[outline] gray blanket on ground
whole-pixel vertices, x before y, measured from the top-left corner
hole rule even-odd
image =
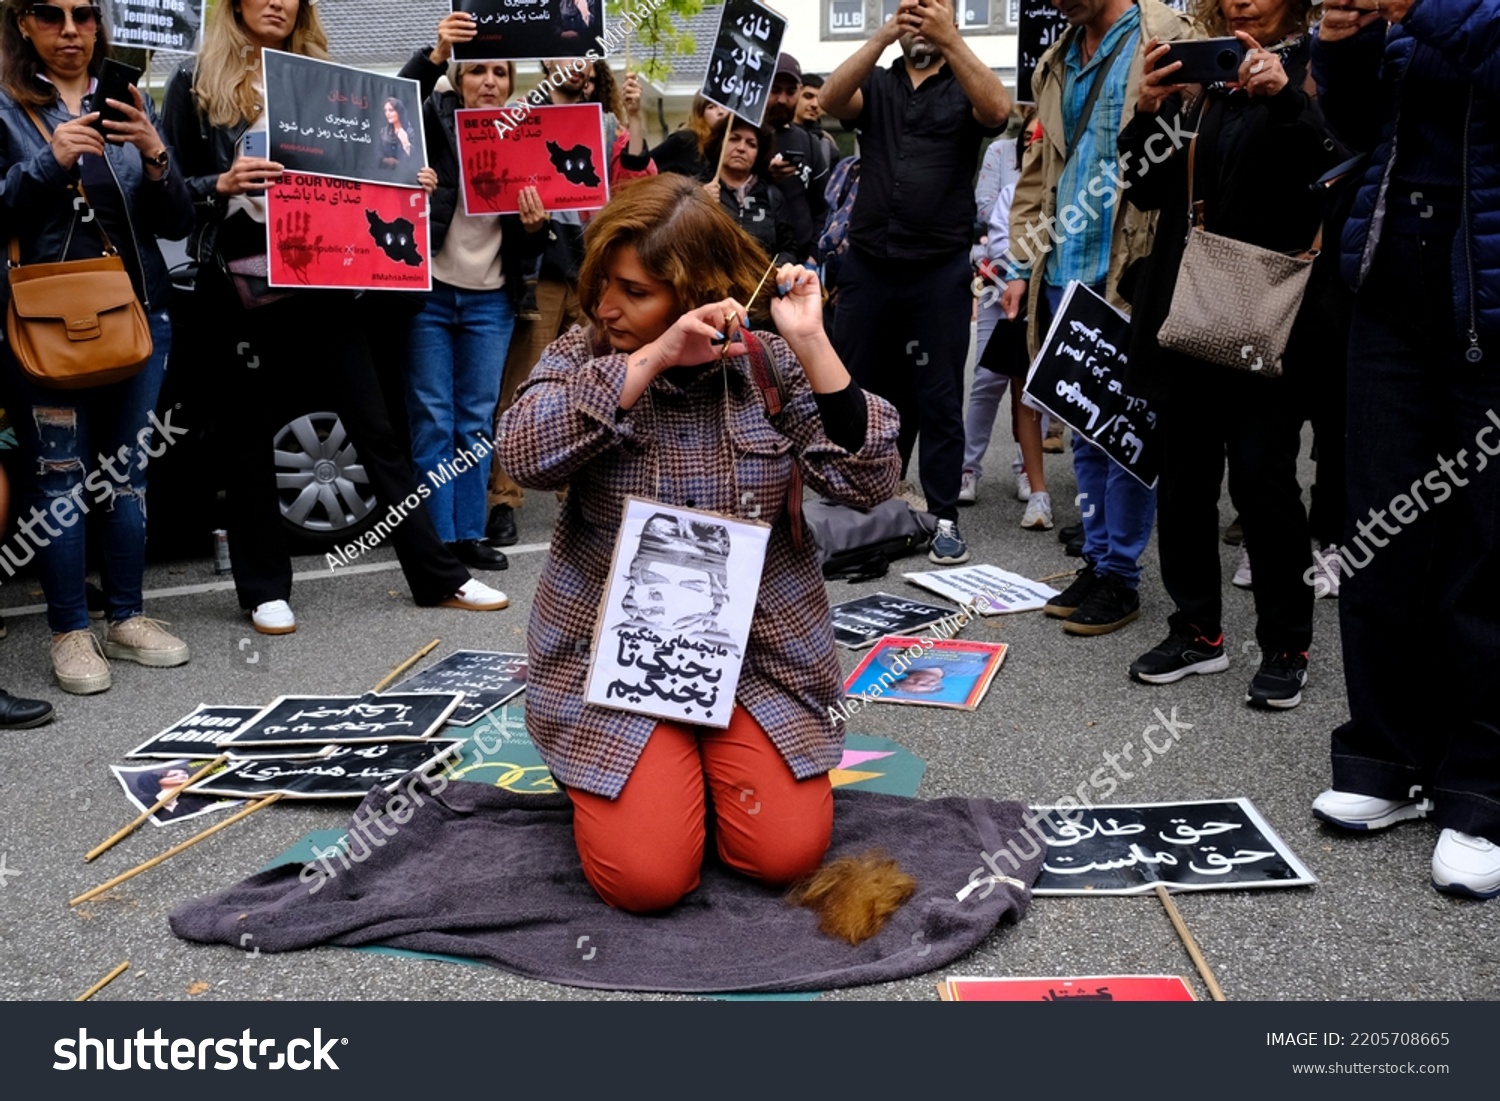
[[[531,978],[580,987],[663,992],[770,992],[811,991],[895,980],[939,969],[969,953],[1006,917],[1023,917],[1040,867],[1040,854],[1010,873],[1028,889],[1006,882],[982,882],[957,899],[971,879],[992,875],[980,853],[994,853],[1021,836],[1023,807],[1016,803],[960,798],[918,800],[859,791],[838,793],[830,859],[881,847],[918,881],[917,892],[878,935],[855,947],[819,934],[814,913],[787,905],[781,891],[761,887],[708,859],[699,888],[669,912],[643,918],[612,909],[599,900],[583,876],[572,835],[572,807],[565,796],[524,796],[480,784],[457,782],[426,798],[404,825],[384,817],[390,837],[373,826],[360,831],[382,839],[381,846],[354,846],[367,858],[346,868],[331,855],[332,878],[318,878],[319,863],[270,869],[212,896],[187,902],[170,914],[171,929],[182,939],[239,946],[247,932],[261,951],[280,952],[321,945],[384,946],[477,959]],[[355,819],[384,814],[389,796],[376,790],[365,801]]]

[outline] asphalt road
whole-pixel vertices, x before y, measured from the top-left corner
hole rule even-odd
[[[151,568],[147,612],[171,622],[195,650],[189,666],[161,671],[116,662],[113,689],[91,699],[65,696],[51,684],[46,631],[34,581],[0,587],[10,637],[0,643],[5,688],[56,702],[58,720],[42,729],[0,735],[0,960],[0,996],[10,1000],[74,997],[124,958],[133,965],[100,999],[599,999],[643,997],[552,986],[495,970],[329,949],[275,956],[179,942],[167,928],[170,908],[251,873],[311,829],[343,825],[347,810],[302,804],[272,807],[75,911],[65,900],[186,836],[187,827],[147,828],[90,866],[80,856],[132,815],[107,767],[140,741],[202,702],[260,703],[282,693],[359,693],[435,636],[444,648],[520,649],[556,506],[549,494],[533,494],[521,515],[522,543],[499,582],[512,597],[509,611],[489,615],[415,608],[388,551],[376,551],[355,567],[328,571],[321,558],[302,559],[294,597],[300,630],[281,639],[255,635],[208,559]],[[1191,725],[1171,751],[1134,772],[1113,798],[1125,802],[1248,796],[1321,881],[1317,887],[1179,896],[1178,904],[1230,999],[1492,999],[1500,995],[1500,903],[1457,902],[1432,890],[1427,864],[1438,830],[1422,821],[1365,839],[1348,839],[1314,823],[1308,805],[1328,780],[1328,734],[1346,713],[1334,600],[1319,601],[1309,684],[1302,707],[1279,715],[1252,711],[1242,701],[1255,660],[1242,649],[1251,634],[1251,597],[1227,585],[1239,552],[1223,547],[1230,672],[1159,688],[1130,683],[1128,662],[1161,638],[1168,611],[1153,547],[1146,556],[1142,620],[1108,637],[1075,639],[1038,613],[983,620],[964,636],[1011,643],[1009,658],[978,712],[875,706],[858,712],[851,730],[896,739],[927,762],[920,796],[973,795],[1046,803],[1068,793],[1153,722],[1158,708]],[[1029,976],[1193,972],[1162,907],[1151,898],[1038,899],[1023,922],[999,929],[950,973]],[[1006,468],[1010,444],[997,435],[979,504],[961,518],[975,558],[1036,578],[1075,566],[1052,535],[1024,532]],[[829,999],[933,1000],[935,975],[822,995]],[[1060,521],[1074,519],[1071,459],[1047,459]],[[834,601],[881,590],[921,595],[894,573],[883,581],[830,587]]]

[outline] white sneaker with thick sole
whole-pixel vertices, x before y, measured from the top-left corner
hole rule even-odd
[[[1029,502],[1033,494],[1028,473],[1023,470],[1016,475],[1016,499],[1023,502]]]
[[[1318,819],[1350,831],[1370,831],[1384,829],[1404,821],[1426,817],[1431,805],[1429,801],[1413,799],[1391,800],[1353,793],[1328,790],[1317,796],[1312,806],[1312,813]]]
[[[1232,578],[1232,584],[1238,588],[1250,589],[1253,584],[1251,565],[1248,550],[1242,550],[1241,560]]]
[[[1051,530],[1054,525],[1050,494],[1043,490],[1032,493],[1020,523],[1021,528],[1029,530]]]
[[[296,631],[296,621],[288,602],[283,599],[262,603],[251,612],[252,625],[257,632],[270,635],[290,634]]]
[[[964,505],[971,505],[977,503],[977,484],[980,476],[969,470],[961,472],[961,481],[958,499],[958,503]]]
[[[1443,829],[1432,856],[1432,878],[1434,887],[1441,892],[1482,900],[1500,897],[1500,847],[1486,839],[1451,829]]]
[[[475,579],[471,579],[453,596],[442,602],[440,606],[476,611],[496,611],[508,607],[509,602],[506,594]]]

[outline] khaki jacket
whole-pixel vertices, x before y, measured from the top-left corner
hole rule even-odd
[[[1027,147],[1010,215],[1010,240],[1016,256],[1024,259],[1026,254],[1019,243],[1027,240],[1033,226],[1044,227],[1048,217],[1057,214],[1057,189],[1066,159],[1062,104],[1066,52],[1083,28],[1070,28],[1046,51],[1038,63],[1032,81],[1043,138]],[[1121,275],[1132,262],[1151,253],[1156,219],[1155,212],[1141,212],[1128,204],[1119,194],[1114,205],[1114,217],[1105,295],[1116,308],[1129,309],[1117,291]],[[1128,71],[1126,100],[1121,120],[1122,130],[1133,117],[1144,67],[1145,45],[1153,36],[1167,42],[1202,36],[1189,17],[1156,0],[1136,0],[1141,10],[1141,34]],[[1037,259],[1027,294],[1029,352],[1034,358],[1046,333],[1038,328],[1044,258]],[[1052,241],[1045,228],[1038,228],[1033,239],[1040,244]]]

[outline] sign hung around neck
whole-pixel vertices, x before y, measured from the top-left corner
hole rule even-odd
[[[632,497],[626,499],[623,520],[611,564],[610,583],[596,627],[586,703],[690,724],[727,728],[745,658],[771,529],[766,525]]]

